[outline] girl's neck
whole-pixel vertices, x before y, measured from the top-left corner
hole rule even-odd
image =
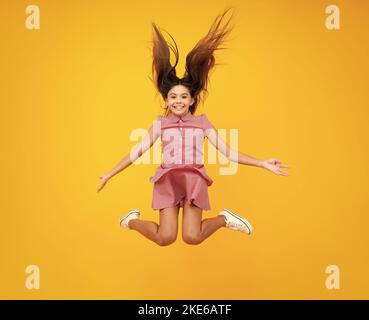
[[[179,117],[183,117],[190,113],[191,113],[189,109],[185,114],[179,115],[177,115],[172,112],[169,113],[168,116],[170,115],[174,115]]]

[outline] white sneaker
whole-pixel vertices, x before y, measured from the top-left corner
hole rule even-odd
[[[252,233],[252,227],[250,223],[243,217],[234,213],[227,209],[224,209],[217,214],[219,215],[224,215],[226,220],[226,227],[236,231],[240,231],[245,233],[249,235]]]
[[[120,219],[120,226],[129,229],[131,229],[128,224],[129,222],[130,221],[134,219],[139,219],[140,215],[140,211],[136,209],[135,209],[133,210],[132,210],[127,214]]]

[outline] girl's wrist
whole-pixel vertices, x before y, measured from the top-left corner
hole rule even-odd
[[[264,168],[264,160],[259,160],[257,166],[261,168]]]
[[[113,175],[111,173],[107,173],[104,175],[107,180],[109,180]]]

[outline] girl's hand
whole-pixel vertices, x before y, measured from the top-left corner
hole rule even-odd
[[[111,177],[107,174],[104,174],[100,176],[99,179],[101,180],[101,184],[97,191],[98,192],[103,189],[105,185],[108,181],[110,178]]]
[[[280,170],[280,168],[288,168],[288,166],[284,164],[279,160],[274,158],[269,158],[271,159],[264,160],[261,162],[261,166],[266,169],[276,174],[287,176],[289,175],[289,173],[284,171]]]

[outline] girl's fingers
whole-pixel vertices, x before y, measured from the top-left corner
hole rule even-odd
[[[288,165],[281,163],[283,162],[278,159],[275,159],[274,157],[273,161],[278,165],[281,167],[288,168]]]
[[[271,166],[267,167],[267,169],[268,169],[274,173],[277,174],[285,176],[288,176],[289,174],[288,172],[280,170],[280,168],[289,168],[289,166],[281,163],[280,161],[280,164],[275,164],[271,163]],[[277,159],[273,159],[273,158],[268,161],[275,162],[280,160]]]
[[[101,185],[98,189],[97,191],[99,192],[102,188],[103,190],[103,186],[104,187],[106,183],[105,183],[101,184]]]

